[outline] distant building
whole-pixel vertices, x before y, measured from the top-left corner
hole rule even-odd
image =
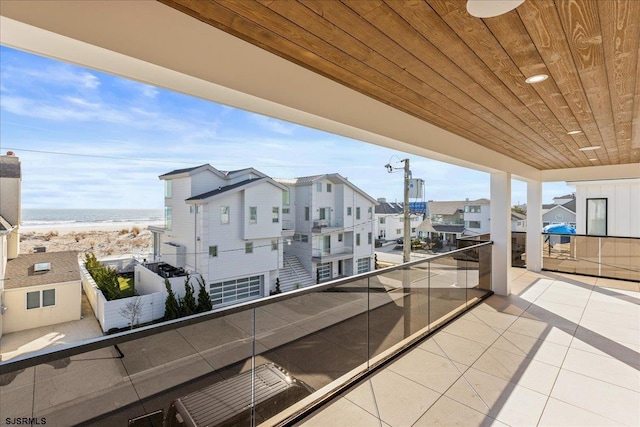
[[[442,225],[464,225],[464,206],[470,200],[464,201],[428,201],[428,217],[433,225],[441,224]]]
[[[287,187],[288,192],[284,195],[283,218],[287,224],[293,224],[294,233],[291,239],[287,239],[284,248],[285,259],[300,263],[313,279],[321,281],[367,272],[373,269],[375,230],[374,208],[378,202],[345,178],[335,173],[288,179],[276,179],[279,183]]]
[[[375,234],[379,239],[392,240],[396,240],[404,236],[404,203],[388,203],[385,198],[380,198],[376,200],[378,203],[375,208]],[[411,236],[417,236],[418,231],[417,228],[423,220],[425,206],[420,205],[410,204],[410,220],[411,226],[410,228]]]
[[[19,226],[21,222],[21,165],[18,157],[8,151],[6,155],[0,156],[0,337],[4,333],[16,332],[38,327],[51,325],[80,319],[82,291],[78,266],[78,254],[74,251],[19,255]]]
[[[467,201],[464,206],[464,218],[465,234],[470,235],[475,235],[489,233],[490,229],[490,201],[486,197],[472,201]]]
[[[81,319],[81,301],[82,295],[81,282],[78,264],[78,253],[74,251],[24,254],[16,258],[8,261],[6,270],[3,303],[6,309],[2,317],[2,333],[9,333]]]
[[[283,291],[315,284],[318,279],[322,281],[369,271],[373,263],[373,212],[374,200],[338,174],[331,174],[300,178],[275,180],[252,168],[233,171],[220,171],[207,164],[196,167],[176,170],[159,176],[165,185],[165,227],[148,227],[154,234],[154,256],[159,260],[189,274],[202,277],[207,286],[214,305],[224,305],[267,296],[278,288]]]
[[[219,171],[208,164],[195,167],[175,170],[160,176],[165,188],[165,227],[149,227],[154,234],[154,252],[164,263],[202,277],[209,288],[214,305],[234,303],[267,295],[274,289],[279,270],[282,266],[282,194],[286,188],[264,174],[252,168],[233,171]]]
[[[511,230],[515,232],[526,232],[526,228],[527,224],[526,219],[526,214],[516,212],[512,210],[511,213],[511,221],[512,223]]]
[[[574,194],[554,198],[554,203],[550,204],[542,204],[542,215],[543,227],[554,224],[560,224],[564,223],[574,227],[576,227],[576,202]]]
[[[21,166],[19,158],[10,151],[5,155],[0,156],[0,216],[9,227],[11,229],[5,229],[6,247],[6,259],[13,259],[17,257],[19,253],[19,229],[21,221]]]

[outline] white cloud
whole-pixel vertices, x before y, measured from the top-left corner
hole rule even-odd
[[[287,124],[287,123],[264,116],[255,114],[250,115],[251,120],[261,127],[266,130],[284,135],[293,135],[296,125]]]

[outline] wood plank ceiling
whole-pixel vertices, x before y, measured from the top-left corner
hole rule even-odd
[[[528,0],[515,10],[498,17],[481,19],[470,16],[466,10],[466,0],[321,0],[158,0],[180,11],[414,116],[539,169],[553,169],[640,162],[640,84],[639,80],[640,0]],[[527,84],[524,79],[540,72],[550,76],[541,83]],[[591,151],[578,150],[590,146],[602,147]],[[574,136],[568,131],[582,131]]]

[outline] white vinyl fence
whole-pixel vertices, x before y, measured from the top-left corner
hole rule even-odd
[[[114,328],[124,328],[130,326],[130,319],[124,316],[121,311],[138,298],[140,298],[141,312],[136,323],[149,322],[164,317],[165,302],[167,294],[163,279],[141,265],[135,265],[135,290],[140,295],[111,301],[107,301],[95,282],[86,269],[84,264],[84,260],[80,259],[79,264],[83,289],[100,324],[104,333]]]

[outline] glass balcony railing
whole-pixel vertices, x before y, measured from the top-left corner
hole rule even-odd
[[[180,420],[191,419],[195,425],[257,425],[265,421],[270,424],[293,420],[304,410],[329,398],[332,394],[402,349],[421,338],[490,294],[492,244],[488,242],[428,259],[421,260],[197,315],[39,352],[0,362],[0,419],[32,418],[49,425],[179,425]]]
[[[343,227],[343,221],[338,219],[314,219],[313,222],[313,227],[312,227],[314,230],[324,228],[339,228]]]
[[[549,271],[559,272],[623,280],[640,281],[640,238],[632,237],[598,236],[542,233],[542,269]],[[512,232],[512,267],[526,267],[526,232]],[[482,241],[490,240],[490,234],[485,234],[468,238],[458,239],[458,248],[464,248]]]
[[[543,234],[543,269],[553,271],[633,281],[640,281],[640,238],[603,236],[573,235]]]
[[[343,246],[345,247],[331,248],[321,248],[313,249],[312,254],[313,257],[328,257],[336,255],[344,255],[353,254],[353,246]]]

